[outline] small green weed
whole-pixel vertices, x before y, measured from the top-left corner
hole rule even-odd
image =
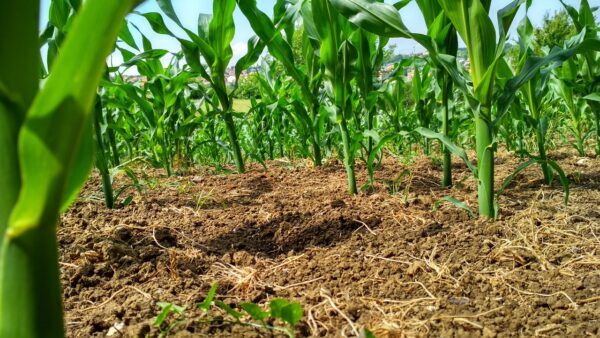
[[[384,183],[386,184],[388,192],[392,195],[395,195],[404,192],[405,195],[407,195],[409,191],[412,184],[413,178],[413,174],[411,170],[405,169],[397,176],[391,180],[385,180]],[[407,182],[405,184],[405,177]]]
[[[190,179],[186,180],[178,183],[181,183],[176,187],[179,194],[186,194],[190,193],[194,184]]]
[[[263,309],[260,305],[250,302],[242,303],[234,307],[219,300],[215,299],[218,287],[218,283],[214,283],[208,293],[206,297],[197,307],[206,314],[208,319],[204,321],[198,321],[199,324],[203,323],[211,325],[215,323],[225,323],[252,327],[272,332],[275,331],[283,333],[292,338],[295,336],[296,326],[302,318],[304,314],[301,304],[280,298],[272,299],[268,304],[268,309]],[[158,305],[161,309],[153,324],[160,332],[160,337],[166,337],[175,328],[185,320],[185,313],[186,307],[177,306],[171,303],[159,302]],[[230,318],[216,317],[214,316],[215,311],[222,311]]]
[[[249,302],[241,303],[238,310],[223,302],[218,300],[214,300],[218,286],[215,282],[211,288],[204,301],[197,306],[208,314],[210,319],[210,312],[215,307],[223,311],[233,319],[228,322],[235,324],[254,327],[270,331],[278,331],[286,334],[290,337],[295,337],[295,327],[302,318],[304,313],[301,304],[280,298],[272,299],[268,304],[269,309],[265,310],[257,304]],[[267,324],[279,321],[282,325]],[[250,317],[248,321],[242,319]]]
[[[209,202],[212,198],[213,193],[214,189],[209,190],[211,191],[205,192],[201,192],[197,195],[196,200],[196,208],[197,210],[201,209],[206,206],[207,202]]]
[[[164,337],[168,336],[171,331],[184,321],[185,317],[185,313],[186,307],[182,307],[171,303],[163,302],[156,303],[161,309],[153,324],[160,332],[159,337]],[[172,314],[176,318],[170,318]]]

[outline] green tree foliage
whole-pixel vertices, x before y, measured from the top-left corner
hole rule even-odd
[[[260,98],[260,90],[259,85],[260,81],[258,73],[251,73],[246,76],[241,76],[238,82],[237,88],[234,94],[235,98],[243,99]]]
[[[576,30],[565,9],[557,12],[552,16],[548,13],[545,14],[542,26],[535,29],[534,34],[537,53],[543,47],[562,47],[565,41],[572,37],[576,34]]]

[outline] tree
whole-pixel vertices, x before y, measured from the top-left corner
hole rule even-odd
[[[306,62],[303,51],[303,42],[304,26],[299,26],[294,33],[292,41],[292,50],[294,57],[294,61],[296,65],[304,65]]]
[[[393,63],[398,60],[398,58],[396,52],[397,46],[396,44],[392,44],[385,47],[383,56],[383,60],[382,64],[385,65],[389,63]]]
[[[258,78],[260,75],[257,73],[251,73],[246,76],[241,76],[238,82],[237,88],[234,94],[234,97],[240,99],[245,99],[256,98],[260,97],[259,79]]]
[[[548,13],[545,14],[542,26],[538,28],[536,28],[534,34],[535,38],[536,54],[540,54],[541,47],[563,47],[564,42],[576,34],[576,30],[565,9],[557,12],[552,16]]]

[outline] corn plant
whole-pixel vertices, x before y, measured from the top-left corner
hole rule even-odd
[[[581,94],[591,110],[594,122],[594,128],[596,136],[596,144],[595,151],[596,155],[600,155],[600,97],[598,93],[600,90],[600,53],[593,50],[588,50],[581,54],[575,62],[579,65],[578,74],[579,83],[577,83]],[[578,32],[584,32],[587,39],[597,39],[600,28],[597,23],[594,13],[598,8],[592,8],[587,0],[581,0],[579,11],[561,1],[567,12],[571,18]]]
[[[534,130],[538,148],[538,154],[545,184],[551,184],[553,179],[553,173],[552,168],[548,163],[548,159],[546,153],[546,142],[548,127],[547,105],[550,98],[548,82],[549,72],[542,73],[539,69],[534,76],[521,88],[521,93],[527,108],[528,114],[522,117],[525,123]],[[527,60],[534,53],[534,47],[532,41],[533,27],[526,13],[526,15],[518,29],[520,37],[520,58],[517,67],[517,71],[521,71]]]
[[[352,29],[347,21],[336,11],[328,0],[312,0],[310,12],[304,12],[304,16],[311,16],[316,28],[316,34],[312,38],[320,42],[320,57],[324,70],[325,89],[331,101],[331,108],[338,123],[342,140],[344,161],[348,182],[348,191],[354,195],[357,191],[355,172],[355,145],[349,129],[348,123],[353,113],[351,104],[352,90],[351,82],[356,74],[352,65],[358,57],[356,49],[349,40]]]
[[[431,128],[432,121],[436,103],[435,96],[435,91],[433,85],[433,78],[429,64],[426,63],[420,71],[416,62],[414,62],[414,73],[412,81],[412,93],[414,101],[414,110],[421,128]],[[423,151],[426,155],[430,155],[430,139],[427,137],[423,137]]]
[[[319,95],[322,78],[319,57],[315,54],[318,43],[315,39],[315,25],[310,16],[303,16],[303,55],[306,62],[305,67],[295,64],[293,52],[291,47],[295,29],[296,21],[302,13],[309,11],[310,2],[303,2],[298,0],[290,1],[289,11],[286,11],[282,0],[277,1],[274,12],[279,15],[273,21],[263,12],[258,9],[256,0],[236,0],[239,7],[248,20],[261,42],[265,45],[272,56],[281,63],[286,72],[295,82],[299,89],[298,97],[305,107],[296,106],[297,109],[289,110],[295,115],[295,119],[299,122],[298,127],[310,131],[310,141],[313,149],[312,154],[313,160],[316,166],[320,166],[322,162],[321,139],[323,121],[320,108]],[[285,39],[282,34],[282,30],[286,32]]]
[[[406,92],[406,85],[403,73],[405,67],[407,67],[410,62],[405,62],[405,64],[397,64],[395,69],[388,78],[383,80],[379,89],[379,105],[382,115],[389,113],[388,121],[389,127],[394,133],[398,134],[405,129],[402,123],[402,117],[407,115],[406,102],[405,98]]]
[[[249,112],[253,123],[249,124],[248,136],[253,139],[253,151],[267,153],[269,159],[273,160],[277,151],[282,158],[287,154],[297,154],[299,149],[302,156],[309,157],[314,156],[314,144],[311,152],[308,144],[314,136],[314,131],[308,111],[304,104],[298,85],[291,78],[278,76],[279,67],[277,61],[262,60],[261,66],[258,72],[253,74],[259,85],[260,101],[252,98],[252,108]],[[321,148],[319,144],[318,149],[321,154]]]
[[[57,0],[53,0],[50,5],[49,17],[49,21],[46,28],[42,34],[42,40],[48,47],[46,62],[50,70],[59,52],[60,47],[66,36],[71,23],[75,15],[81,4],[77,1],[71,2]],[[98,95],[94,107],[93,122],[95,145],[95,164],[100,174],[101,178],[105,204],[109,208],[113,208],[115,199],[110,172],[110,153],[106,145],[105,138],[101,130],[101,120],[105,118],[110,119],[111,115],[107,114],[103,117],[102,100]],[[115,136],[111,129],[106,129],[111,146],[113,165],[118,167],[119,163],[119,158],[118,151],[116,147]],[[44,77],[48,73],[44,70]]]
[[[584,39],[581,35],[568,49],[556,50],[542,58],[529,58],[520,73],[506,82],[504,87],[496,86],[498,67],[504,54],[508,31],[519,8],[524,4],[526,0],[515,0],[503,8],[498,13],[498,36],[489,15],[491,0],[437,0],[450,21],[467,46],[468,54],[471,67],[469,77],[461,74],[452,56],[442,54],[435,41],[431,37],[410,32],[403,23],[397,11],[393,6],[367,0],[331,0],[335,7],[355,24],[381,35],[411,38],[418,42],[428,50],[433,61],[445,68],[457,87],[463,91],[473,113],[476,135],[477,169],[473,171],[478,180],[478,200],[480,216],[492,218],[497,214],[494,199],[494,154],[497,143],[495,131],[502,118],[511,105],[519,88],[532,78],[538,69],[546,65],[563,61],[578,53],[597,48],[599,42],[595,39]],[[447,137],[427,132],[432,137],[437,138],[467,162],[470,168],[475,169],[467,160],[464,151],[455,146]],[[492,111],[496,111],[496,116],[492,115]]]
[[[437,0],[417,0],[417,3],[423,15],[428,30],[428,34],[436,43],[441,53],[456,57],[458,48],[458,42],[456,30],[451,23],[449,18],[446,16]],[[435,62],[431,62],[437,74],[436,75],[438,86],[441,90],[442,119],[441,134],[448,137],[450,132],[449,102],[451,97],[453,86],[451,76],[445,69]],[[443,146],[443,166],[442,187],[448,187],[452,185],[451,160],[451,151],[445,146]]]
[[[570,118],[570,129],[575,140],[573,145],[580,156],[586,156],[585,144],[590,135],[585,129],[587,104],[581,97],[577,95],[576,83],[577,75],[577,65],[574,60],[569,60],[554,72],[555,76],[552,84],[555,92],[561,99],[561,104],[568,113]]]
[[[34,0],[22,1],[4,1],[0,19],[0,24],[5,32],[11,32],[0,37],[1,54],[0,79],[0,141],[5,152],[0,161],[3,192],[0,201],[0,232],[3,236],[0,246],[0,337],[59,337],[64,335],[59,274],[56,229],[59,213],[73,200],[88,174],[92,163],[92,137],[90,119],[97,86],[103,71],[104,60],[110,51],[125,16],[134,4],[134,0],[124,1],[87,0],[75,18],[44,87],[39,91],[40,66],[38,29],[39,2]]]
[[[503,54],[506,40],[506,33],[512,22],[517,10],[524,1],[514,1],[498,13],[500,35],[498,44],[496,40],[496,32],[488,13],[492,0],[463,0],[458,4],[445,0],[439,0],[440,4],[446,14],[467,46],[469,58],[471,66],[470,73],[473,85],[474,112],[476,131],[476,140],[478,184],[478,198],[480,215],[491,218],[495,216],[494,193],[494,129],[492,113],[492,108],[494,104],[494,83],[496,76],[497,66]]]
[[[546,144],[549,132],[549,122],[552,111],[549,107],[552,96],[548,84],[551,69],[538,68],[531,71],[532,75],[520,89],[521,99],[525,106],[523,109],[518,99],[513,104],[513,110],[525,109],[518,117],[531,132],[537,148],[537,155],[532,155],[522,148],[521,154],[531,156],[529,160],[518,166],[514,173],[508,176],[498,193],[499,194],[505,189],[517,173],[534,164],[538,164],[541,166],[545,184],[552,185],[555,170],[559,176],[565,190],[567,200],[569,195],[569,182],[562,168],[554,161],[548,158],[546,151]],[[520,51],[516,67],[516,72],[521,72],[527,63],[535,59],[533,39],[533,27],[528,17],[527,12],[530,6],[526,6],[526,12],[525,17],[518,27]],[[498,64],[498,73],[497,82],[506,86],[506,80],[512,78],[513,74],[506,60],[501,60]]]
[[[523,1],[515,1],[502,11],[500,26],[501,30],[500,43],[496,45],[496,31],[488,14],[491,1],[465,0],[459,2],[440,0],[439,4],[467,46],[471,67],[471,76],[473,84],[473,91],[470,99],[473,104],[476,129],[476,143],[478,162],[478,168],[476,172],[478,179],[478,193],[480,216],[494,217],[494,178],[494,162],[493,157],[494,151],[492,121],[491,113],[496,63],[502,54],[506,36],[506,31],[511,22],[518,7]],[[409,32],[394,7],[379,3],[362,0],[334,0],[333,2],[339,10],[357,24],[382,34],[395,36],[412,38],[424,45],[430,51],[432,58],[437,59],[438,49],[432,38]],[[463,84],[464,80],[459,79]]]
[[[225,123],[234,160],[238,172],[242,174],[245,170],[243,157],[239,143],[235,122],[233,118],[233,96],[226,84],[225,74],[229,63],[233,55],[231,45],[235,32],[235,27],[233,19],[233,13],[236,7],[236,0],[213,1],[213,12],[212,16],[205,14],[199,16],[197,34],[183,26],[174,10],[170,0],[157,1],[163,12],[183,30],[188,36],[189,40],[178,37],[167,28],[162,17],[159,13],[146,13],[142,14],[157,33],[171,36],[177,39],[180,43],[188,65],[192,71],[201,76],[207,81],[217,97],[220,106],[219,111]],[[248,54],[239,60],[236,66],[236,78],[240,75],[243,70],[257,61],[264,47],[251,38],[248,45]],[[201,55],[206,64],[202,64]]]
[[[57,58],[59,49],[67,35],[67,31],[71,26],[74,18],[74,14],[78,11],[81,5],[82,0],[64,1],[51,0],[48,15],[48,22],[45,27],[40,36],[40,41],[42,46],[47,45],[47,50],[45,64],[41,64],[42,72],[42,77],[46,77],[50,69],[53,67],[55,59]]]
[[[96,166],[101,176],[102,185],[104,196],[105,204],[107,208],[112,209],[115,203],[114,192],[110,175],[108,158],[106,157],[107,151],[102,133],[102,129],[99,121],[102,119],[102,104],[100,96],[97,96],[94,108],[93,125],[94,130],[95,148],[96,159],[95,160]]]
[[[380,140],[375,124],[376,120],[377,98],[378,94],[375,81],[374,76],[382,66],[384,51],[389,39],[385,37],[379,37],[360,28],[356,28],[350,35],[349,41],[353,44],[357,52],[357,56],[355,65],[356,71],[355,82],[356,90],[356,99],[352,109],[354,113],[354,120],[358,130],[364,130],[363,134],[367,139],[365,150],[367,159],[370,158],[373,153],[376,141]],[[366,160],[368,166],[372,165],[371,161]],[[363,119],[366,120],[364,126],[361,125]],[[372,174],[370,178],[372,184],[373,179]],[[371,167],[368,172],[373,172]]]

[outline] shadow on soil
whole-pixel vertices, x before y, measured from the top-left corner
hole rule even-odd
[[[231,232],[223,234],[215,238],[210,239],[202,244],[210,248],[209,253],[221,255],[229,252],[246,251],[251,254],[272,257],[293,251],[298,252],[310,247],[329,247],[347,239],[356,231],[366,231],[363,222],[371,229],[377,228],[382,221],[378,218],[359,221],[351,217],[341,216],[334,218],[317,219],[312,213],[298,213],[294,212],[285,214],[266,223],[257,225],[245,224]]]

